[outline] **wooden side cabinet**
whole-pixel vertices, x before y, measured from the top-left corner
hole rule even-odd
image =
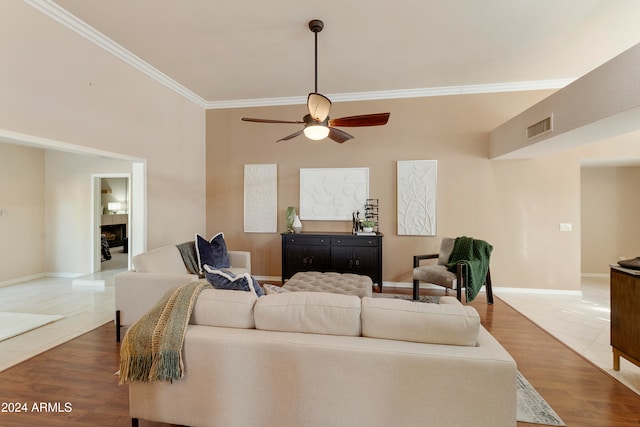
[[[374,236],[357,236],[350,233],[308,233],[304,232],[295,234],[282,234],[282,283],[294,274],[301,271],[311,271],[349,273],[359,274],[369,276],[382,290],[382,233]]]
[[[617,372],[620,368],[620,356],[640,367],[640,271],[627,269],[611,265],[610,278],[611,322],[611,345],[613,349],[613,367]]]

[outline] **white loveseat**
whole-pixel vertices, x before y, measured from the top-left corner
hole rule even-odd
[[[136,255],[132,258],[133,269],[115,276],[114,281],[116,340],[120,342],[121,328],[130,326],[144,314],[170,289],[187,284],[199,279],[198,275],[190,273],[177,246],[169,245]],[[227,269],[236,274],[251,273],[251,259],[250,252],[242,251],[227,251],[232,268]]]
[[[189,426],[259,426],[263,427],[398,426],[512,427],[516,425],[516,364],[503,347],[481,326],[477,310],[461,304],[453,297],[442,297],[438,305],[396,299],[363,297],[315,292],[275,293],[258,298],[251,292],[204,289],[197,300],[184,341],[184,377],[172,382],[133,382],[129,384],[130,412],[134,427],[140,419]]]

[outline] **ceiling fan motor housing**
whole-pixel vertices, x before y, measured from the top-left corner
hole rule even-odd
[[[324,26],[323,22],[320,20],[314,19],[309,22],[309,28],[312,32],[316,33],[321,32]]]

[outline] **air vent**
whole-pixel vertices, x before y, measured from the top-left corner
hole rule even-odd
[[[531,139],[552,131],[552,116],[549,116],[541,121],[536,123],[532,125],[527,128],[527,139]]]

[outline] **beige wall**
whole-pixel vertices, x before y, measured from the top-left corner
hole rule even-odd
[[[0,2],[0,40],[0,55],[3,59],[0,71],[0,129],[69,144],[81,148],[103,150],[123,156],[146,160],[148,248],[152,248],[193,238],[193,234],[205,230],[205,111],[200,107],[22,2]]]
[[[567,153],[534,160],[488,160],[488,132],[511,116],[543,98],[548,92],[491,94],[334,104],[332,114],[337,117],[372,112],[391,111],[391,119],[387,127],[351,129],[356,139],[341,145],[328,141],[314,143],[301,138],[286,142],[274,143],[277,139],[296,130],[295,125],[270,125],[241,122],[243,116],[285,119],[296,119],[304,113],[304,106],[218,110],[209,111],[207,117],[207,235],[224,230],[230,247],[252,251],[254,274],[265,276],[280,276],[281,240],[279,234],[249,234],[243,232],[243,165],[247,163],[278,163],[278,208],[279,230],[284,230],[284,215],[287,205],[299,206],[299,169],[309,167],[370,167],[370,196],[380,198],[380,219],[384,250],[383,275],[386,282],[410,282],[412,255],[437,251],[442,236],[471,235],[493,243],[492,273],[497,286],[573,289],[579,288],[580,272],[580,161],[574,153]],[[396,160],[433,159],[438,160],[437,237],[396,236]],[[303,221],[305,231],[350,230],[349,222],[336,223]],[[559,233],[559,222],[572,222],[575,232]]]
[[[45,180],[44,175],[44,154],[43,150],[6,144],[0,144],[0,283],[19,277],[27,277],[39,274],[44,270],[44,214],[45,210],[44,193]]]
[[[582,169],[581,193],[582,249],[582,269],[583,273],[606,274],[609,270],[608,265],[615,263],[621,258],[626,259],[640,256],[640,228],[638,224],[638,216],[640,212],[640,198],[638,198],[638,188],[640,188],[640,167],[586,167]]]

